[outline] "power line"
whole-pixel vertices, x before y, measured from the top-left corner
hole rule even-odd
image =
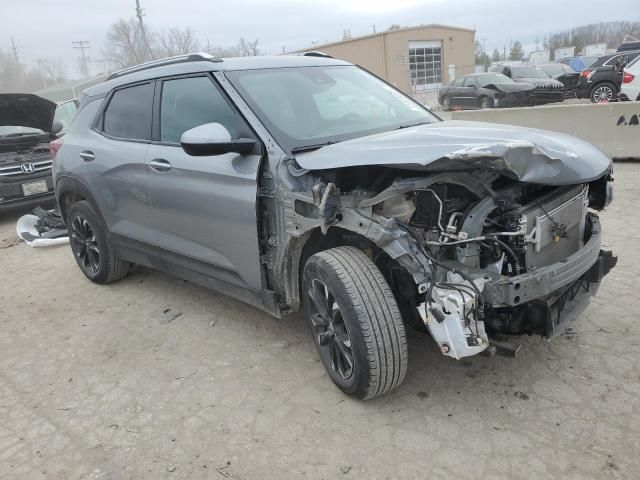
[[[12,50],[13,52],[14,58],[16,63],[19,63],[19,60],[18,51],[13,37],[11,37]]]
[[[88,58],[84,51],[90,50],[90,41],[71,41],[72,45],[74,49],[80,50],[81,57],[80,62],[81,69],[82,73],[85,78],[89,77],[89,73]]]
[[[138,19],[139,26],[142,38],[143,43],[147,48],[152,59],[154,59],[154,56],[150,46],[147,39],[146,32],[143,20],[143,10],[140,5],[140,0],[136,0],[136,15]]]

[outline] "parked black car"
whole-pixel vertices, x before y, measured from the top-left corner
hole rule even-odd
[[[616,100],[622,84],[624,64],[620,63],[616,65],[607,65],[585,70],[581,73],[576,90],[576,94],[577,98],[588,98],[594,103],[599,103],[608,102]]]
[[[0,94],[0,211],[19,206],[34,206],[40,204],[44,205],[55,201],[51,169],[52,165],[49,142],[61,136],[69,126],[77,108],[74,100],[59,104],[32,94],[11,93],[13,94]]]
[[[580,74],[568,65],[561,63],[550,63],[546,64],[536,65],[552,78],[561,82],[564,86],[564,94],[565,98],[572,98],[576,96],[576,89],[579,79]]]
[[[440,91],[439,102],[445,110],[456,108],[484,108],[518,106],[526,106],[531,104],[533,91],[535,87],[531,84],[517,83],[504,75],[496,73],[479,73],[459,77],[452,81],[450,85]]]
[[[542,104],[556,102],[562,102],[564,94],[563,91],[564,87],[562,83],[553,79],[542,70],[534,66],[522,65],[513,65],[497,64],[491,66],[489,70],[493,72],[501,73],[513,79],[515,82],[532,84],[536,87],[533,93],[533,104]]]

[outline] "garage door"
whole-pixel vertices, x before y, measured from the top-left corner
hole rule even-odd
[[[442,79],[442,41],[409,41],[409,56],[410,80],[414,91],[418,91],[436,87],[441,85]]]

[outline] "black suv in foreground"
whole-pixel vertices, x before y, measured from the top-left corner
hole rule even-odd
[[[74,100],[58,104],[32,94],[0,94],[0,211],[16,207],[24,207],[50,203],[55,200],[51,170],[52,163],[49,143],[63,135],[70,124],[77,108]]]
[[[370,73],[346,62],[316,55],[218,59],[202,53],[154,62],[116,73],[110,79],[83,92],[77,116],[65,137],[55,141],[54,177],[58,202],[69,229],[71,250],[80,270],[93,282],[104,284],[124,278],[133,262],[162,270],[228,294],[279,317],[304,309],[313,340],[330,378],[344,393],[368,399],[397,388],[406,374],[408,358],[405,322],[431,334],[441,354],[457,359],[509,349],[492,341],[497,335],[536,334],[550,337],[561,331],[564,322],[576,316],[615,262],[610,252],[601,250],[602,229],[597,214],[611,199],[611,160],[588,143],[563,134],[504,125],[441,120],[417,102]]]

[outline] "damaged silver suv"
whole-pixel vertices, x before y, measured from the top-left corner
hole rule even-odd
[[[576,314],[617,260],[610,252],[601,250],[601,227],[596,213],[611,201],[612,162],[592,145],[562,134],[495,124],[441,120],[413,100],[358,66],[320,55],[220,59],[200,53],[149,63],[113,74],[108,80],[83,92],[77,115],[67,135],[55,145],[54,171],[57,200],[69,229],[72,251],[82,272],[93,282],[104,284],[123,278],[133,263],[163,270],[243,300],[280,318],[304,307],[319,355],[331,379],[343,392],[365,400],[386,393],[402,383],[408,362],[405,324],[430,332],[442,354],[456,358],[511,349],[503,339],[522,334],[553,335]]]

